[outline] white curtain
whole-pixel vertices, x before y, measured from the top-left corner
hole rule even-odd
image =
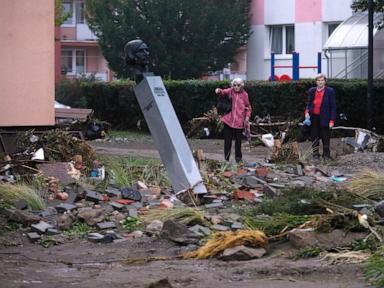
[[[292,54],[292,51],[293,53],[295,49],[294,32],[294,26],[286,26],[286,54]]]
[[[276,54],[282,54],[282,26],[271,26],[270,29],[270,50]]]

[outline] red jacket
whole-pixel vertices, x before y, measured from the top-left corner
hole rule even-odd
[[[227,95],[231,98],[232,102],[232,109],[229,113],[222,116],[221,121],[226,124],[231,128],[242,129],[244,128],[244,119],[249,120],[251,115],[252,110],[247,92],[243,89],[239,92],[235,92],[233,88],[228,88],[226,89],[222,89],[219,97]]]

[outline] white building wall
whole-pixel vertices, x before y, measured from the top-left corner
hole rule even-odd
[[[268,0],[264,2],[264,21],[265,25],[291,24],[294,23],[295,9],[295,0]]]
[[[322,51],[322,22],[308,22],[306,23],[299,23],[295,24],[295,50],[299,53],[300,61],[300,66],[317,66],[317,54]],[[308,78],[312,77],[317,74],[317,68],[307,68],[305,69],[299,69],[300,78]]]
[[[295,24],[295,51],[300,53],[300,66],[317,66],[317,53],[322,51],[323,45],[329,36],[328,33],[328,23],[339,23],[345,20],[353,14],[351,7],[352,0],[321,0],[322,5],[321,9],[322,14],[321,21],[295,23],[295,0],[264,0],[263,25],[252,25],[252,29],[253,33],[250,38],[248,44],[247,69],[247,80],[268,80],[270,76],[269,32],[268,25],[278,25]],[[276,55],[276,65],[292,65],[292,55]],[[300,69],[300,78],[313,78],[317,73],[317,69]],[[292,77],[292,69],[279,69],[274,72],[279,76],[286,74]],[[327,74],[327,60],[322,52],[322,72]]]
[[[325,22],[334,22],[343,21],[352,16],[353,10],[352,12],[351,6],[353,1],[351,0],[322,0],[322,21]]]
[[[265,38],[267,38],[266,28],[262,25],[254,25],[252,27],[253,33],[250,37],[248,42],[247,57],[247,80],[262,79],[266,79],[268,69],[267,64],[264,60]]]

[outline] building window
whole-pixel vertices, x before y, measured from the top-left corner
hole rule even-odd
[[[84,12],[85,10],[85,5],[84,1],[76,1],[66,0],[64,1],[63,2],[63,16],[70,15],[64,22],[63,24],[69,25],[80,24],[84,24],[85,22]]]
[[[61,68],[62,74],[81,74],[86,72],[85,69],[85,51],[81,49],[63,49],[61,55]]]
[[[328,39],[331,35],[339,25],[341,23],[329,23],[328,26]]]
[[[73,5],[72,1],[63,1],[63,16],[65,16],[69,15],[69,17],[65,20],[63,24],[73,24]]]
[[[84,24],[84,2],[76,2],[75,6],[76,10],[75,11],[76,19],[76,23],[79,24]]]
[[[293,25],[285,25],[281,26],[269,26],[270,51],[276,54],[291,54],[295,50],[294,27]]]

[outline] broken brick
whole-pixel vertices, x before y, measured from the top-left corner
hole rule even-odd
[[[233,173],[230,171],[225,171],[223,174],[224,177],[229,178],[233,176]]]
[[[242,200],[253,201],[254,201],[255,197],[255,194],[251,192],[248,191],[236,190],[233,194],[234,199],[238,201]]]
[[[119,199],[115,201],[114,202],[124,205],[129,205],[134,203],[135,201],[127,199]]]
[[[266,167],[257,167],[255,170],[257,177],[264,178],[268,175],[268,168]]]

